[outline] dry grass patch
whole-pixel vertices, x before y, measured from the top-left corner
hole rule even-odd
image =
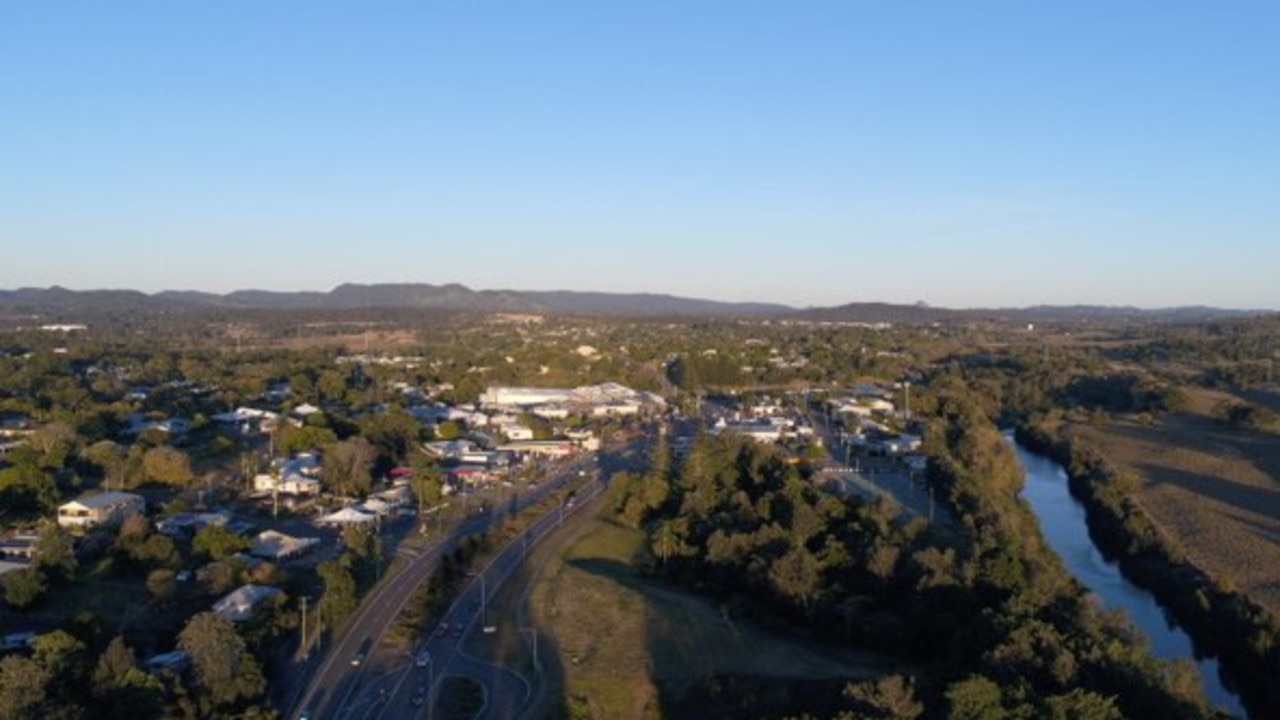
[[[1163,534],[1178,542],[1192,562],[1228,587],[1235,586],[1280,615],[1280,437],[1262,432],[1233,428],[1211,417],[1212,407],[1231,396],[1206,390],[1193,391],[1191,411],[1167,416],[1151,426],[1121,419],[1102,427],[1078,424],[1070,429],[1096,445],[1109,460],[1143,480],[1138,500]]]
[[[515,606],[527,597],[528,623],[539,630],[540,654],[549,695],[565,698],[572,710],[597,718],[654,718],[662,716],[660,689],[689,688],[723,675],[804,679],[874,677],[897,668],[880,655],[809,647],[800,641],[774,635],[729,618],[705,599],[657,585],[637,575],[631,564],[645,541],[642,533],[601,520],[590,520],[575,538],[530,559],[532,586],[516,578],[495,601],[494,610],[503,618],[517,618]],[[529,674],[532,670],[527,635],[505,627],[476,647]]]

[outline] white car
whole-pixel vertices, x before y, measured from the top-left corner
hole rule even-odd
[[[429,652],[424,650],[418,654],[415,659],[415,666],[419,668],[425,668],[430,664],[431,660]]]

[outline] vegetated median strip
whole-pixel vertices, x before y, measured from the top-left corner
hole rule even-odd
[[[358,624],[370,609],[383,602],[382,597],[391,588],[407,582],[416,586],[435,572],[444,553],[456,551],[458,545],[474,535],[460,534],[460,528],[455,528],[455,534],[439,546],[441,556],[431,559],[421,573],[405,573],[404,569],[410,569],[430,556],[428,552],[411,560],[399,570],[393,573],[389,570],[362,598],[357,612],[347,619],[340,629],[341,636],[335,640],[327,657],[305,685],[299,689],[289,704],[296,711],[301,701],[309,701],[316,688],[311,687],[316,677],[322,677],[330,672],[335,662],[346,654],[339,651],[352,640],[349,634],[350,629]],[[392,623],[402,612],[414,593],[406,593],[401,601],[393,611],[385,614],[385,620],[377,625],[372,635],[381,643]],[[524,516],[530,511],[544,506],[547,498],[556,498],[558,493],[548,493],[543,500],[523,508],[516,517]],[[487,535],[492,529],[478,535]]]
[[[554,503],[543,501],[522,510],[515,518],[523,518],[528,523],[513,523],[509,521],[480,535],[480,537],[488,536],[495,529],[502,530],[518,527],[504,545],[489,555],[484,566],[468,584],[453,588],[453,597],[439,617],[447,617],[453,613],[461,599],[481,576],[487,576],[495,562],[507,553],[512,552],[517,544],[536,544],[560,526],[560,522],[549,522],[555,512],[554,508],[559,505],[562,516],[571,515],[600,495],[600,483],[594,479],[568,487],[569,492],[577,492],[585,484],[590,484],[591,492],[583,498],[584,502],[576,504],[572,507],[566,507],[560,493],[548,495],[547,499],[555,499]],[[391,691],[393,696],[398,692],[408,678],[411,668],[404,668]],[[506,573],[501,575],[491,586],[495,591],[520,564],[516,563]],[[542,508],[551,504],[552,509],[539,515],[530,511]],[[523,534],[534,527],[535,535],[526,541]],[[538,522],[546,522],[546,527],[539,533],[535,532]],[[470,630],[476,620],[474,616],[467,622],[466,631]],[[429,580],[439,568],[439,563],[423,580]],[[398,622],[405,609],[403,604],[395,617]],[[528,685],[528,680],[519,673],[511,671],[515,675]],[[454,652],[474,660],[465,652],[455,648]],[[434,697],[435,686],[428,689],[428,698]],[[435,624],[429,622],[418,630],[420,632]],[[406,602],[418,598],[420,592],[415,592]],[[436,685],[442,684],[444,677],[439,677],[434,681]],[[521,547],[521,553],[527,548]],[[527,521],[535,515],[535,519]]]

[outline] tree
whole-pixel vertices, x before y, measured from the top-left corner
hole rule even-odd
[[[42,468],[54,470],[62,468],[75,442],[76,436],[75,429],[65,422],[53,422],[45,425],[32,432],[28,437],[28,444],[39,453],[39,463]]]
[[[806,609],[820,590],[820,570],[818,562],[811,552],[802,547],[794,547],[772,564],[769,573],[769,577],[775,588],[783,595],[797,601]]]
[[[179,487],[184,487],[189,484],[193,477],[189,457],[182,451],[169,446],[161,446],[148,449],[142,457],[143,473],[146,481],[162,483]]]
[[[1043,716],[1054,720],[1123,720],[1124,716],[1115,706],[1113,698],[1103,696],[1078,688],[1063,695],[1052,696],[1046,700],[1047,714]]]
[[[45,521],[41,526],[36,541],[36,566],[64,580],[72,579],[76,573],[77,564],[76,557],[76,545],[68,532],[52,521]]]
[[[287,422],[281,424],[276,432],[275,441],[277,449],[283,454],[293,454],[301,452],[309,452],[319,449],[323,450],[337,442],[337,436],[333,430],[327,427],[321,427],[308,424],[298,428]]]
[[[123,636],[115,636],[100,656],[91,677],[91,685],[95,695],[103,694],[122,683],[127,676],[129,670],[134,669],[137,664],[135,652],[125,643]]]
[[[252,545],[248,539],[220,525],[210,524],[198,531],[193,539],[192,546],[195,551],[206,555],[214,560],[219,560],[248,549]]]
[[[125,475],[126,454],[118,444],[109,440],[102,440],[88,447],[84,452],[84,457],[91,463],[98,466],[102,470],[104,485],[107,489],[115,488],[120,489],[124,487]]]
[[[361,434],[373,444],[381,455],[394,463],[402,463],[414,447],[422,434],[422,427],[416,418],[403,411],[393,411],[369,416],[362,424]]]
[[[150,572],[147,577],[146,584],[148,590],[155,599],[160,602],[166,602],[173,597],[177,590],[176,574],[172,569],[160,568]]]
[[[41,524],[35,546],[35,562],[37,566],[63,580],[70,580],[74,575],[77,565],[77,560],[74,549],[74,542],[70,535],[55,522],[47,521]]]
[[[653,553],[665,564],[672,557],[684,557],[692,553],[692,548],[687,544],[688,524],[686,519],[680,518],[664,520],[658,524],[654,530],[651,545]]]
[[[225,709],[259,696],[265,689],[266,683],[256,659],[249,653],[246,644],[231,621],[211,612],[202,612],[193,617],[179,635],[178,646],[190,656],[195,679],[212,709]]]
[[[37,636],[33,644],[33,659],[44,669],[48,677],[46,689],[52,700],[64,703],[73,698],[76,690],[83,681],[86,671],[86,648],[83,642],[63,630],[55,630]]]
[[[48,673],[35,661],[15,655],[9,655],[0,660],[0,720],[23,720],[38,716],[36,710],[45,702],[47,693]]]
[[[60,501],[60,496],[55,482],[51,474],[40,468],[32,457],[14,453],[11,459],[13,465],[0,471],[0,504],[12,511],[48,513],[56,509]]]
[[[98,716],[110,720],[148,720],[161,717],[164,707],[163,699],[164,687],[156,677],[138,667],[135,654],[125,643],[120,635],[112,640],[99,658],[91,676],[90,689],[95,701],[95,709]]]
[[[945,694],[950,710],[948,717],[952,720],[1002,720],[1008,716],[1002,704],[1002,691],[999,685],[987,677],[978,675],[952,684],[947,689]]]
[[[456,421],[450,420],[445,420],[437,425],[435,431],[435,437],[440,440],[447,441],[457,439],[462,436],[462,428]]]
[[[432,465],[414,463],[413,474],[410,481],[411,488],[418,499],[420,516],[428,506],[436,506],[442,500],[442,483],[440,469]]]
[[[863,708],[874,713],[874,717],[889,718],[893,720],[914,720],[924,712],[923,704],[915,698],[913,684],[910,679],[900,675],[887,675],[874,681],[848,685],[845,690],[845,695]]]
[[[325,590],[318,607],[321,620],[330,627],[336,627],[354,612],[358,604],[355,580],[349,569],[340,561],[332,560],[320,563],[317,570],[324,583]]]
[[[362,438],[356,437],[336,444],[326,453],[324,465],[323,478],[333,493],[348,496],[365,495],[371,490],[371,465],[376,455],[376,451],[370,443]]]
[[[7,574],[4,579],[5,599],[8,604],[14,608],[19,610],[27,608],[39,600],[47,588],[46,580],[42,571],[37,567],[27,567]]]

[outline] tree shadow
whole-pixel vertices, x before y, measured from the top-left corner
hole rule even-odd
[[[1249,513],[1260,513],[1272,517],[1280,517],[1280,491],[1250,486],[1214,476],[1171,468],[1150,463],[1140,463],[1135,467],[1146,476],[1153,485],[1165,484],[1172,485],[1196,495],[1211,499]]]
[[[709,717],[738,720],[809,715],[821,717],[833,716],[848,707],[841,693],[851,678],[834,674],[828,677],[808,677],[754,674],[722,671],[720,654],[750,655],[755,641],[742,636],[722,608],[717,615],[713,599],[696,596],[641,575],[634,566],[613,559],[597,558],[576,558],[567,565],[618,584],[645,597],[645,632],[650,681],[657,691],[658,717],[680,720],[701,720]],[[724,624],[731,632],[720,633],[720,640],[708,640],[708,634],[692,624]],[[566,709],[576,700],[565,698]]]

